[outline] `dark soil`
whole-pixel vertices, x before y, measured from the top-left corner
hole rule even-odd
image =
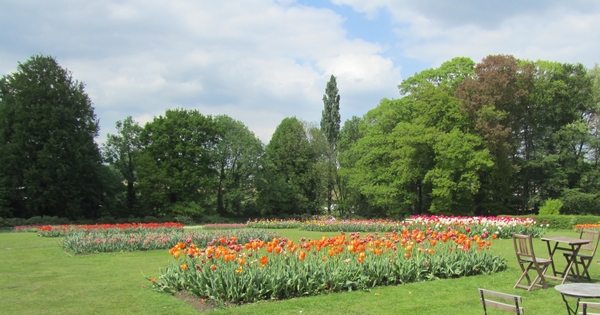
[[[195,309],[200,312],[206,312],[211,310],[217,307],[216,303],[214,301],[201,299],[197,296],[183,291],[180,291],[176,293],[175,292],[174,296],[186,302]]]

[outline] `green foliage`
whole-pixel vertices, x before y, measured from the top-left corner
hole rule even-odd
[[[147,215],[161,216],[179,214],[194,216],[202,214],[214,206],[214,193],[216,189],[215,177],[218,173],[214,168],[214,150],[222,132],[210,116],[204,116],[195,110],[167,110],[164,116],[155,117],[153,121],[146,124],[140,135],[141,142],[144,147],[138,160],[137,171],[138,183],[137,187],[143,201],[143,213]]]
[[[549,225],[550,228],[555,229],[570,229],[574,224],[575,220],[575,216],[559,215],[535,215],[534,218],[540,222],[544,222]]]
[[[222,132],[222,136],[213,151],[215,166],[217,172],[216,197],[216,212],[223,216],[234,215],[251,216],[257,214],[256,204],[257,194],[255,187],[260,175],[260,167],[264,153],[263,145],[260,141],[244,124],[225,115],[215,116],[215,122]]]
[[[296,117],[283,119],[275,131],[266,149],[266,158],[264,164],[264,174],[262,182],[257,185],[259,190],[259,207],[264,214],[282,215],[301,214],[311,214],[316,212],[319,206],[316,202],[318,198],[317,194],[319,186],[312,173],[313,168],[316,162],[316,155],[307,137],[303,124]]]
[[[402,82],[398,87],[401,94],[407,94],[415,92],[427,85],[431,84],[436,86],[443,85],[448,85],[455,88],[467,78],[473,78],[475,74],[474,69],[475,64],[469,57],[456,57],[450,61],[444,62],[438,69],[428,69],[416,74]]]
[[[572,229],[573,226],[579,224],[598,224],[600,221],[600,216],[584,215],[536,215],[531,217],[535,218],[538,222],[542,222],[544,224],[548,224],[548,227],[552,229]]]
[[[104,188],[99,173],[101,159],[98,148],[94,140],[98,132],[98,122],[90,99],[84,90],[84,84],[73,79],[71,73],[60,66],[54,58],[45,56],[33,56],[25,63],[19,64],[17,72],[4,76],[0,81],[0,171],[3,175],[0,181],[0,204],[3,215],[19,217],[44,216],[57,216],[73,218],[100,218]]]
[[[327,84],[323,98],[324,108],[322,112],[321,123],[320,122],[321,129],[325,135],[327,140],[333,148],[335,148],[338,140],[340,129],[340,124],[341,120],[339,111],[340,109],[340,95],[339,95],[335,76],[331,75],[330,79]]]
[[[561,209],[561,213],[574,215],[579,214],[586,215],[584,214],[596,215],[600,214],[600,208],[598,204],[599,195],[594,193],[585,193],[578,189],[565,189],[560,199],[563,203],[563,207]]]
[[[459,102],[452,96],[452,90],[446,85],[435,86],[427,83],[409,95],[399,100],[383,100],[379,106],[367,114],[362,129],[362,136],[343,158],[348,154],[358,158],[349,168],[340,172],[348,179],[350,187],[358,188],[371,204],[386,207],[388,216],[398,217],[410,213],[421,213],[428,210],[434,213],[447,214],[470,214],[474,211],[473,197],[480,189],[480,172],[493,165],[489,151],[483,147],[482,137],[467,131],[465,118],[461,115]]]
[[[137,196],[134,183],[137,182],[136,170],[137,166],[137,159],[142,149],[142,144],[140,138],[142,128],[133,120],[130,115],[123,121],[116,121],[117,135],[108,134],[106,142],[102,145],[102,153],[105,162],[111,165],[114,169],[118,171],[125,182],[127,186],[126,195],[126,211],[122,211],[117,215],[126,216],[134,216],[138,214]]]
[[[322,165],[323,170],[319,170],[319,176],[323,179],[325,192],[326,206],[329,213],[331,213],[332,209],[333,200],[339,196],[339,179],[337,173],[337,144],[340,132],[340,125],[341,119],[339,111],[340,109],[340,95],[339,95],[335,76],[331,75],[329,82],[327,84],[325,92],[323,96],[324,109],[323,110],[320,124],[321,130],[327,144],[324,151]]]
[[[539,214],[542,215],[559,215],[561,209],[563,205],[562,201],[557,199],[547,199],[544,204],[539,210]]]

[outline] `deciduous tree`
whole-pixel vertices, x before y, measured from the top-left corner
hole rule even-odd
[[[265,214],[288,215],[312,214],[318,210],[317,198],[317,184],[313,180],[311,173],[316,160],[315,154],[308,140],[303,124],[296,117],[284,118],[275,131],[270,142],[266,147],[265,180],[260,186],[261,209]]]
[[[138,166],[138,187],[144,201],[146,214],[157,215],[172,215],[183,214],[193,216],[199,216],[206,213],[214,207],[216,186],[215,179],[217,175],[213,153],[222,133],[211,116],[205,116],[195,110],[174,109],[166,111],[164,116],[155,117],[153,121],[146,124],[140,135],[143,147]]]
[[[134,184],[137,182],[137,159],[143,147],[141,143],[140,136],[142,129],[129,115],[124,121],[117,121],[116,128],[118,133],[115,135],[109,134],[106,141],[102,147],[102,152],[104,161],[114,167],[121,175],[127,186],[126,204],[127,210],[122,216],[137,216],[136,210],[137,204],[136,200],[137,198]]]
[[[263,144],[243,123],[225,115],[215,116],[215,122],[222,132],[222,138],[215,147],[213,153],[217,174],[216,194],[217,198],[217,212],[222,216],[241,215],[256,215],[256,181],[259,174],[261,162],[264,152]]]

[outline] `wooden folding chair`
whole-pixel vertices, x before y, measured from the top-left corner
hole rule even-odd
[[[571,276],[576,277],[584,277],[588,280],[591,280],[590,273],[589,275],[588,269],[593,259],[599,244],[600,238],[600,231],[589,230],[587,229],[581,229],[579,239],[585,239],[590,240],[590,243],[581,246],[576,258],[574,260],[574,265],[571,271],[572,271]],[[568,261],[571,259],[572,253],[567,252],[563,254]]]
[[[582,311],[578,313],[581,315],[600,315],[600,313],[592,313],[588,312],[589,309],[600,310],[600,303],[590,302],[586,302],[580,301],[579,303],[579,307],[581,310]]]
[[[484,310],[484,314],[487,315],[487,308],[490,307],[512,312],[516,314],[524,314],[524,309],[522,305],[522,297],[520,296],[508,294],[500,292],[483,289],[479,287],[480,300],[482,304]],[[510,304],[502,302],[496,300],[501,300],[504,301],[512,303]],[[494,298],[495,300],[490,298]]]
[[[548,267],[552,263],[552,259],[539,258],[535,256],[531,235],[527,235],[513,234],[513,240],[515,252],[520,267],[523,273],[513,288],[522,288],[531,291],[534,286],[536,287],[547,288],[548,286],[546,278],[544,276]],[[532,282],[529,273],[530,271],[533,271],[537,274],[535,278]],[[527,285],[521,284],[521,282],[526,279],[528,283]]]

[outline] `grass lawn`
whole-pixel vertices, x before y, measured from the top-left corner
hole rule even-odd
[[[32,233],[1,233],[0,238],[0,314],[199,314],[196,310],[185,302],[173,296],[153,291],[144,276],[157,276],[159,269],[167,266],[172,259],[166,250],[127,253],[98,254],[74,256],[65,253],[59,246],[60,239],[39,237]],[[512,288],[520,275],[511,240],[496,240],[492,248],[494,252],[508,258],[509,270],[496,274],[375,288],[368,292],[359,291],[300,298],[283,301],[272,301],[209,311],[208,314],[447,314],[483,314],[476,291],[479,287],[521,295],[526,314],[554,314],[567,313],[560,295],[553,287],[558,281],[550,280],[551,287],[545,290],[535,289],[531,292]],[[281,235],[297,240],[302,237],[319,238],[323,235],[338,235],[336,233],[308,232],[295,230],[277,230]],[[547,257],[546,244],[539,240],[534,240],[538,257]],[[600,266],[594,261],[589,272],[596,283],[600,279]],[[565,235],[578,237],[574,231],[551,231],[547,235]],[[562,257],[555,257],[560,266],[565,266]]]

